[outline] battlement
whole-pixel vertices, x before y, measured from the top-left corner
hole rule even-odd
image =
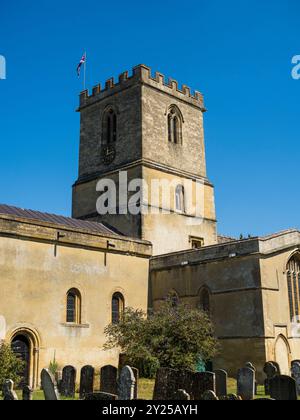
[[[189,86],[183,85],[180,90],[177,81],[170,78],[166,79],[164,75],[158,72],[156,72],[153,78],[150,68],[144,65],[139,65],[134,67],[130,76],[128,71],[123,72],[119,77],[117,82],[112,78],[108,79],[105,84],[104,88],[99,84],[93,87],[91,95],[87,89],[80,93],[80,103],[79,110],[85,107],[93,104],[100,100],[117,93],[122,90],[140,83],[153,87],[152,88],[160,90],[181,100],[183,100],[199,108],[205,113],[204,100],[203,95],[196,90],[193,94]]]

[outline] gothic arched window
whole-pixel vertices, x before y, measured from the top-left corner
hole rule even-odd
[[[183,118],[181,113],[178,107],[174,105],[169,108],[168,115],[168,141],[174,144],[182,144],[182,128]]]
[[[300,312],[299,313],[300,305],[300,258],[297,254],[296,256],[292,257],[289,262],[287,268],[288,295],[289,299],[290,315],[290,320],[296,322],[300,323],[300,316],[299,318]]]
[[[200,293],[200,303],[199,308],[205,312],[209,314],[211,310],[210,299],[210,293],[208,289],[207,288],[203,288]]]
[[[180,185],[179,184],[176,188],[175,194],[176,210],[176,211],[184,213],[185,211],[185,195],[184,186]]]
[[[66,320],[67,323],[73,323],[80,324],[81,322],[81,296],[80,292],[76,289],[72,289],[68,291],[67,296]]]
[[[111,108],[110,108],[105,111],[103,118],[102,137],[102,144],[104,145],[108,145],[113,143],[116,142],[117,138],[117,116],[115,111]]]
[[[120,321],[124,312],[125,306],[125,301],[123,295],[120,293],[114,293],[113,297],[112,298],[112,323],[114,324],[118,324]]]

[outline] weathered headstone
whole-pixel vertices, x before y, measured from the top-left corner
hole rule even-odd
[[[22,394],[22,399],[26,401],[29,401],[33,399],[33,390],[27,385],[23,387]]]
[[[279,374],[278,371],[277,367],[271,362],[267,362],[266,364],[265,362],[264,368],[263,370],[267,377],[265,380],[264,384],[265,386],[265,394],[268,395],[270,394],[270,385],[269,387],[270,380],[278,374]]]
[[[299,396],[300,394],[300,362],[296,361],[293,361],[292,364],[291,368],[292,378],[294,378],[296,382],[297,388],[297,392]]]
[[[256,368],[255,367],[251,362],[247,362],[245,365],[245,367],[249,368],[255,371],[256,373]]]
[[[130,366],[125,366],[121,371],[118,382],[118,394],[119,400],[133,400],[134,398],[135,384],[135,377],[133,371]]]
[[[58,391],[56,382],[53,375],[52,374],[48,369],[43,369],[41,373],[41,386],[44,393],[45,399],[46,400],[59,400],[60,396]]]
[[[191,399],[190,396],[185,390],[180,389],[175,392],[173,399],[176,401],[189,401]]]
[[[192,400],[200,400],[204,392],[210,390],[214,392],[216,391],[215,373],[209,372],[194,372],[186,370],[180,371],[167,368],[160,368],[157,373],[155,384],[153,400],[172,400],[174,395],[178,389],[183,389],[189,394]]]
[[[216,394],[218,397],[227,395],[227,383],[228,375],[226,371],[224,370],[219,369],[214,371],[216,380]]]
[[[255,391],[255,374],[254,370],[246,367],[247,368],[243,368],[238,371],[237,380],[237,393],[241,396],[243,400],[252,400],[254,399]]]
[[[178,385],[178,371],[168,368],[159,368],[157,372],[156,377],[154,391],[153,400],[163,401],[172,400],[174,395],[178,389],[186,389]]]
[[[202,400],[210,400],[212,401],[219,400],[219,399],[213,391],[206,391],[202,396]]]
[[[115,367],[111,365],[107,365],[103,367],[102,366],[100,373],[100,391],[104,393],[113,394],[117,395],[117,383],[118,369]]]
[[[281,375],[281,370],[280,366],[277,362],[271,361],[271,363],[275,366],[277,370],[277,374],[280,375]]]
[[[256,368],[251,362],[247,362],[245,365],[245,367],[247,367],[251,369],[256,373]],[[257,395],[258,391],[258,383],[255,379],[255,395]]]
[[[139,375],[139,370],[136,368],[132,367],[131,369],[132,369],[135,379],[134,397],[135,401],[138,397],[138,391]]]
[[[3,394],[3,399],[6,401],[18,400],[18,398],[14,390],[14,382],[11,380],[5,380],[2,390]]]
[[[192,385],[191,390],[190,392],[188,388],[186,388],[188,393],[189,391],[192,395],[192,399],[197,400],[201,400],[201,399],[203,395],[206,391],[211,391],[216,392],[216,378],[214,373],[210,372],[198,372],[192,374]]]
[[[94,393],[86,394],[85,398],[84,398],[85,400],[96,401],[103,401],[116,400],[118,399],[117,395],[112,394],[108,393],[100,392],[96,392]]]
[[[270,379],[269,383],[270,389],[270,394],[273,399],[280,401],[292,401],[297,400],[297,388],[295,379],[288,376],[282,375],[278,375]]]
[[[67,366],[63,368],[62,374],[62,378],[60,384],[60,391],[62,395],[69,398],[74,398],[75,396],[76,380],[76,369],[72,366]]]
[[[81,370],[80,379],[80,399],[84,399],[84,397],[88,394],[89,394],[93,393],[94,385],[94,369],[92,366],[86,365],[88,366],[84,366]]]

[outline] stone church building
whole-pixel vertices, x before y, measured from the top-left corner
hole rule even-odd
[[[166,81],[160,73],[153,75],[148,67],[141,65],[134,68],[132,75],[124,72],[116,83],[112,78],[106,82],[105,87],[95,86],[89,96],[88,90],[80,94],[80,153],[78,178],[73,187],[72,218],[26,210],[4,205],[0,205],[0,340],[5,340],[26,362],[24,380],[34,387],[38,387],[41,370],[54,360],[61,366],[72,365],[79,371],[84,365],[92,365],[97,369],[106,364],[118,365],[118,351],[103,351],[105,326],[118,321],[125,306],[143,309],[156,308],[170,294],[178,300],[208,312],[213,322],[221,347],[220,353],[213,362],[213,367],[226,369],[232,377],[249,360],[257,366],[259,380],[263,379],[262,369],[265,361],[275,361],[280,365],[282,373],[288,373],[291,360],[300,359],[299,307],[300,303],[300,231],[290,230],[266,237],[239,240],[218,236],[213,184],[207,179],[203,122],[205,108],[202,95],[183,85],[180,90],[175,80]],[[98,204],[101,194],[107,194],[107,214],[100,213]],[[170,185],[169,196],[160,191],[155,200],[154,185]],[[138,212],[133,211],[138,184]],[[126,195],[120,193],[126,174]],[[104,179],[107,184],[106,190],[98,186]],[[115,187],[115,198],[109,189],[112,183]]]

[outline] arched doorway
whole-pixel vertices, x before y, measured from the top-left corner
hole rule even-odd
[[[24,370],[20,371],[21,381],[19,385],[18,383],[18,387],[24,386],[24,384],[29,386],[34,389],[39,385],[39,359],[40,339],[38,333],[35,331],[26,327],[20,328],[9,334],[8,340],[11,344],[11,347],[13,351],[20,359],[24,361],[25,365]]]
[[[27,337],[23,335],[18,335],[12,340],[11,347],[16,356],[24,362],[24,369],[20,372],[19,373],[21,378],[22,378],[20,382],[17,386],[21,388],[22,388],[26,385],[30,385],[30,356],[31,352],[30,343]]]
[[[290,361],[289,357],[290,353],[287,341],[286,341],[285,337],[281,336],[279,336],[276,342],[275,347],[275,354],[276,362],[279,364],[281,373],[283,375],[289,375],[290,373]]]

